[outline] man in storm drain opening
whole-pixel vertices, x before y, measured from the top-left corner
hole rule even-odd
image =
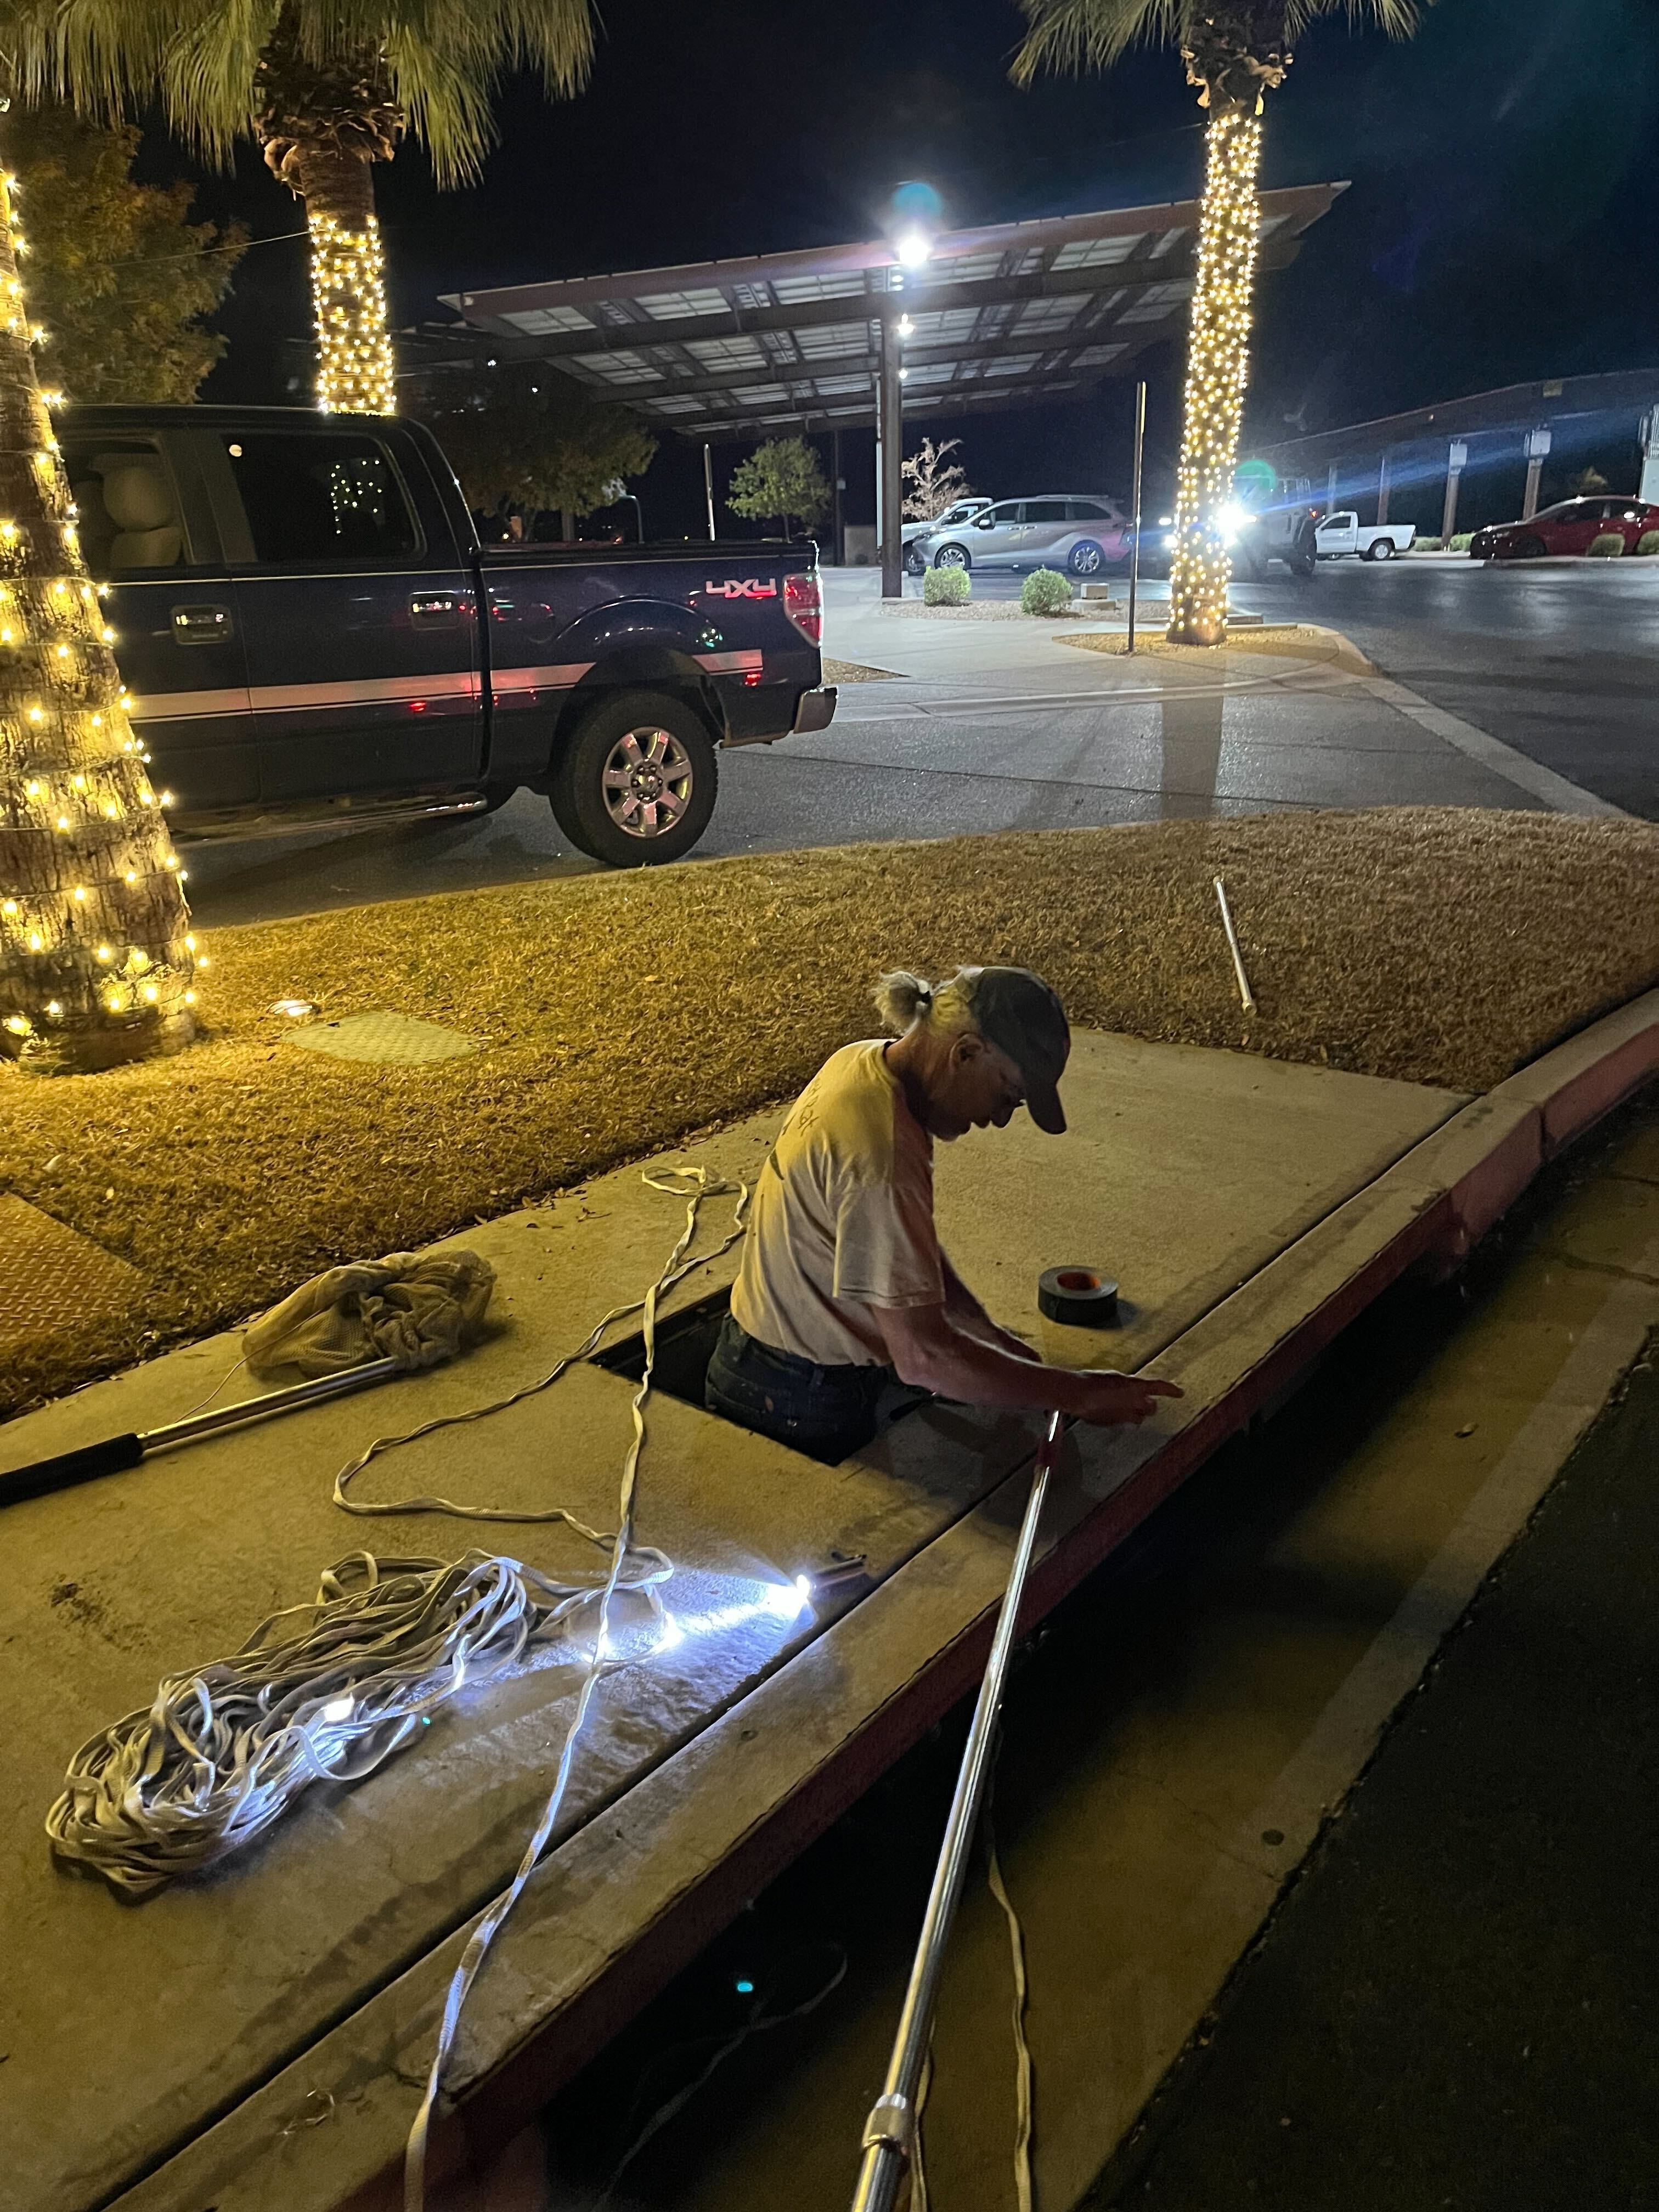
[[[993,1321],[953,1269],[937,1240],[933,1206],[933,1145],[993,1124],[1002,1129],[1023,1103],[1039,1128],[1059,1136],[1066,1127],[1057,1090],[1071,1045],[1061,1001],[1042,979],[1019,967],[965,967],[937,988],[902,969],[880,978],[875,1004],[895,1038],[849,1044],[831,1055],[795,1104],[759,1177],[740,1268],[706,1380],[709,1408],[821,1461],[840,1461],[873,1437],[878,1395],[894,1378],[954,1401],[999,1407],[1055,1410],[1097,1424],[1139,1423],[1180,1390],[1172,1383],[1104,1370],[1059,1369]]]

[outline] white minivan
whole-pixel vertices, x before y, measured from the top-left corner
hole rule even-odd
[[[1052,495],[1041,497],[1000,501],[958,526],[937,526],[908,548],[910,566],[946,568],[1015,568],[1051,566],[1087,577],[1126,554],[1126,518],[1115,500],[1099,495]]]

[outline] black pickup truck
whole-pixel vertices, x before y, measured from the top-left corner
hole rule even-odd
[[[431,434],[408,420],[218,407],[86,406],[66,410],[58,427],[90,574],[102,583],[118,659],[178,836],[244,836],[330,822],[483,813],[525,787],[547,796],[565,839],[599,860],[623,866],[678,859],[702,836],[715,804],[717,747],[764,743],[828,725],[836,694],[821,683],[822,599],[813,545],[481,546],[453,473]]]

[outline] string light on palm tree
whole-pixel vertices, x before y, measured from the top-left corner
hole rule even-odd
[[[33,359],[46,334],[29,320],[17,260],[27,247],[15,218],[15,179],[0,179],[0,498],[8,512],[0,516],[0,1054],[31,1073],[89,1072],[190,1042],[199,957],[181,887],[184,879],[148,769],[149,755],[134,731],[111,647],[116,642],[81,556],[73,500]]]
[[[1045,67],[1074,73],[1110,67],[1135,42],[1174,44],[1207,115],[1206,178],[1194,283],[1181,456],[1176,486],[1176,548],[1171,570],[1170,639],[1212,646],[1224,642],[1230,569],[1221,511],[1231,501],[1248,374],[1259,224],[1257,187],[1266,93],[1280,86],[1291,63],[1293,40],[1317,17],[1341,11],[1355,27],[1370,22],[1395,39],[1411,35],[1431,0],[1019,0],[1030,27],[1012,66],[1016,82],[1029,83]]]
[[[441,187],[474,180],[494,135],[490,106],[499,81],[509,70],[534,69],[550,97],[570,96],[582,86],[592,56],[591,0],[242,0],[233,9],[220,0],[9,0],[6,10],[21,83],[29,97],[60,99],[99,122],[161,103],[173,132],[211,161],[228,164],[239,137],[257,138],[268,166],[306,204],[319,353],[318,403],[326,411],[390,412],[394,400],[393,368],[381,239],[374,209],[373,165],[392,160],[406,133],[420,137]]]

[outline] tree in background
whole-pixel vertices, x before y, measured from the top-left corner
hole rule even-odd
[[[946,457],[961,446],[959,438],[937,443],[924,435],[918,454],[901,461],[902,472],[909,488],[905,493],[902,510],[904,520],[932,520],[945,513],[952,504],[973,490],[960,464],[946,463]]]
[[[575,383],[556,372],[520,363],[491,374],[488,384],[457,398],[417,404],[417,410],[432,428],[453,465],[470,506],[494,513],[514,502],[526,509],[548,508],[579,516],[611,501],[617,480],[641,475],[657,451],[657,438],[636,416],[613,404],[591,398]]]
[[[1397,39],[1413,33],[1429,0],[1018,0],[1031,26],[1012,65],[1016,82],[1028,83],[1044,67],[1073,71],[1111,66],[1136,41],[1174,43],[1208,118],[1206,175],[1191,314],[1182,451],[1177,476],[1176,545],[1170,578],[1170,641],[1206,645],[1224,642],[1230,572],[1219,512],[1231,498],[1249,361],[1259,216],[1256,188],[1266,93],[1280,86],[1291,63],[1293,39],[1315,19],[1341,10],[1353,24],[1373,23]]]
[[[225,230],[188,222],[194,187],[184,182],[167,188],[139,185],[130,175],[140,136],[131,126],[105,131],[59,108],[12,112],[4,128],[7,149],[27,209],[31,307],[52,334],[52,377],[72,401],[189,403],[223,351],[226,340],[204,325],[223,299],[248,235],[240,224]]]
[[[406,131],[422,143],[441,187],[475,179],[494,135],[490,105],[499,78],[510,69],[534,69],[550,96],[571,95],[585,81],[593,44],[589,0],[0,0],[0,20],[23,90],[32,100],[60,97],[94,121],[109,122],[160,100],[172,130],[209,160],[226,163],[239,137],[255,137],[270,168],[305,204],[312,246],[312,276],[319,352],[319,402],[325,410],[391,412],[393,368],[371,165],[391,160]]]
[[[831,492],[815,450],[801,437],[763,442],[734,470],[726,503],[731,512],[746,520],[778,520],[784,536],[789,536],[792,522],[809,532],[823,520],[831,504]]]

